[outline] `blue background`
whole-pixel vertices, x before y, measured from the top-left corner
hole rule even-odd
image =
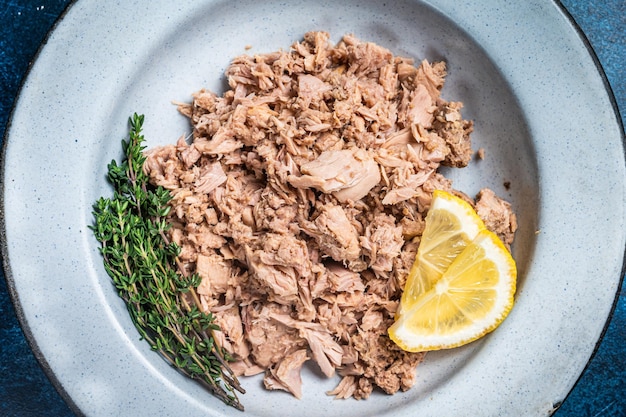
[[[0,277],[0,416],[71,416],[75,415],[56,391],[40,367],[23,335],[7,290],[5,280]],[[555,417],[592,416],[626,416],[626,290],[622,289],[617,298],[613,314],[595,354],[573,390],[556,413]],[[46,35],[56,20],[70,2],[66,0],[46,1],[0,0],[0,126],[4,132],[18,91],[29,66]],[[626,0],[587,1],[583,0],[563,0],[562,5],[571,15],[589,41],[603,68],[622,114],[622,124],[626,119]]]

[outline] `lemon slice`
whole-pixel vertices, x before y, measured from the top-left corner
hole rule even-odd
[[[497,236],[483,227],[471,241],[463,244],[463,249],[454,256],[438,279],[428,280],[429,288],[424,291],[417,292],[407,284],[404,291],[414,294],[409,298],[402,298],[395,323],[390,327],[388,332],[391,339],[404,350],[415,352],[443,349],[457,347],[476,340],[495,329],[506,317],[513,306],[517,275],[515,263],[508,250]],[[412,280],[413,285],[425,281],[419,277]],[[415,263],[423,261],[418,255]],[[424,234],[429,230],[427,224]]]
[[[433,194],[433,199],[425,221],[425,229],[422,236],[414,264],[409,272],[402,297],[401,309],[410,308],[418,296],[428,291],[441,277],[455,258],[478,234],[482,230],[486,229],[484,224],[471,205],[459,198],[445,191],[437,190]]]

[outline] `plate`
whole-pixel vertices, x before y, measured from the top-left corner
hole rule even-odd
[[[549,415],[565,397],[587,363],[610,312],[621,276],[625,245],[625,166],[622,133],[603,79],[580,36],[556,3],[535,0],[521,5],[495,0],[487,10],[478,0],[459,4],[453,0],[380,2],[374,1],[177,1],[129,1],[122,4],[84,0],[74,3],[50,36],[28,76],[14,110],[3,153],[3,253],[7,278],[26,332],[60,390],[76,410],[87,415],[232,415],[232,411],[164,363],[139,337],[101,264],[96,242],[87,226],[92,223],[91,204],[100,196],[112,193],[105,180],[107,162],[120,158],[120,140],[126,136],[126,120],[134,111],[146,114],[146,136],[150,146],[173,142],[191,129],[170,102],[190,100],[190,94],[202,87],[223,91],[223,71],[234,55],[285,49],[309,30],[327,30],[335,42],[346,32],[387,47],[396,54],[447,62],[449,71],[443,97],[465,102],[464,116],[475,121],[474,147],[486,149],[486,159],[465,169],[447,171],[455,187],[471,194],[488,185],[513,203],[521,224],[513,250],[520,272],[516,306],[503,325],[487,337],[464,348],[430,354],[418,370],[418,382],[412,390],[392,396],[376,394],[366,401],[337,401],[323,394],[338,382],[321,378],[311,369],[304,371],[304,397],[299,401],[284,393],[263,391],[258,377],[244,380],[246,416],[278,416],[305,413],[311,416]]]

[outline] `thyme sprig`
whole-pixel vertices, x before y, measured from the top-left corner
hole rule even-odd
[[[130,127],[129,140],[121,140],[125,157],[119,165],[114,159],[108,166],[108,179],[114,189],[113,198],[101,197],[93,206],[94,224],[90,226],[100,244],[105,269],[126,305],[132,319],[142,338],[169,363],[185,375],[197,381],[225,403],[238,409],[244,410],[235,391],[245,392],[228,366],[229,356],[216,342],[214,332],[219,329],[212,315],[202,311],[196,289],[202,278],[197,274],[189,274],[179,260],[181,248],[174,242],[170,242],[167,233],[170,226],[167,219],[170,209],[169,203],[171,196],[168,190],[150,185],[143,167],[145,160],[142,130],[144,116],[135,114],[129,120]]]

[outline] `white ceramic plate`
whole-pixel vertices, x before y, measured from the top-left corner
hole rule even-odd
[[[139,337],[104,271],[94,238],[87,227],[92,222],[91,205],[100,196],[111,192],[105,181],[106,163],[121,156],[120,141],[127,133],[126,119],[135,111],[146,114],[146,134],[149,146],[173,142],[190,128],[170,101],[189,101],[191,93],[202,87],[222,91],[222,73],[231,58],[242,53],[266,52],[287,47],[309,30],[328,30],[336,41],[345,33],[384,45],[397,54],[448,62],[449,73],[444,96],[465,102],[465,116],[475,121],[474,148],[485,147],[486,159],[463,170],[450,171],[455,187],[471,194],[488,185],[513,202],[521,223],[514,249],[520,274],[516,306],[504,324],[489,336],[462,349],[430,354],[418,370],[418,382],[412,390],[392,396],[376,394],[366,401],[338,401],[324,395],[338,380],[324,380],[308,368],[304,373],[304,398],[299,401],[284,393],[263,391],[258,378],[244,380],[248,392],[242,399],[248,416],[335,416],[548,415],[564,399],[588,361],[609,314],[621,274],[625,244],[625,162],[621,132],[604,81],[578,32],[554,2],[535,0],[526,2],[457,0],[379,2],[374,0],[278,1],[113,1],[81,0],[75,3],[56,27],[29,74],[14,111],[4,153],[4,254],[8,279],[24,327],[48,373],[76,410],[88,415],[179,416],[231,415],[235,413],[160,360]]]

